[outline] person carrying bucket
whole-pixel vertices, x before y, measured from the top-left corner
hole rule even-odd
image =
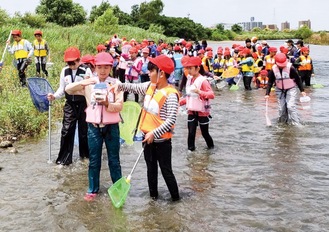
[[[179,94],[175,87],[167,83],[168,79],[174,70],[174,64],[173,60],[165,55],[160,55],[154,58],[149,58],[148,69],[150,73],[150,82],[138,83],[140,84],[124,83],[116,84],[113,88],[123,91],[127,91],[133,93],[137,93],[145,95],[144,100],[144,106],[140,117],[139,128],[144,135],[143,143],[144,149],[144,157],[147,168],[147,175],[150,197],[155,200],[158,198],[158,163],[162,174],[168,188],[173,201],[179,200],[180,198],[177,182],[172,170],[172,141],[173,131],[176,121],[179,104]]]
[[[34,33],[35,38],[37,38],[33,41],[34,55],[35,57],[36,73],[37,76],[40,77],[41,68],[45,76],[48,77],[48,71],[46,70],[47,56],[49,53],[49,49],[47,41],[42,38],[42,34],[43,34],[41,30],[36,30]]]
[[[188,142],[188,150],[193,152],[196,148],[195,143],[196,130],[199,123],[202,135],[206,142],[208,149],[214,149],[214,143],[212,138],[209,133],[210,109],[210,105],[209,101],[215,97],[214,93],[206,77],[200,74],[200,67],[202,62],[199,57],[191,57],[183,61],[183,66],[187,68],[189,74],[187,78],[186,89],[186,97],[181,99],[180,105],[186,105],[188,112]]]
[[[88,173],[89,187],[84,199],[88,201],[93,199],[98,195],[100,184],[100,175],[102,155],[102,147],[104,141],[106,146],[108,159],[108,165],[112,181],[114,183],[122,177],[119,153],[120,149],[120,138],[119,123],[121,120],[119,113],[122,109],[123,105],[123,92],[117,91],[109,90],[110,86],[120,82],[118,79],[110,77],[113,64],[113,58],[108,52],[100,52],[95,57],[95,63],[97,76],[77,82],[71,83],[65,87],[65,91],[69,94],[83,95],[86,99],[87,103],[86,116],[86,120],[88,124],[89,165]]]
[[[93,76],[91,70],[80,63],[80,52],[78,48],[74,47],[68,47],[64,53],[64,60],[68,65],[62,69],[60,76],[60,85],[55,94],[49,93],[47,97],[49,101],[61,98],[65,96],[66,100],[63,111],[63,124],[61,134],[60,150],[55,164],[70,165],[72,162],[74,144],[75,130],[78,121],[79,145],[79,154],[81,159],[87,158],[89,157],[87,136],[87,128],[85,108],[86,108],[86,100],[84,96],[78,95],[70,95],[65,92],[65,87],[70,83],[82,81],[85,78]]]
[[[279,122],[286,123],[290,123],[293,125],[300,125],[300,120],[297,111],[296,105],[297,91],[297,86],[304,97],[307,95],[305,94],[301,80],[297,72],[290,62],[288,62],[287,56],[283,53],[279,53],[275,55],[275,63],[269,73],[269,77],[268,84],[266,91],[265,99],[267,100],[271,91],[272,86],[275,82],[275,92],[277,97],[279,112]]]
[[[22,38],[22,32],[19,30],[13,30],[11,34],[13,39],[14,39],[14,42],[12,46],[9,46],[10,42],[10,40],[7,41],[8,46],[7,48],[10,54],[14,54],[16,67],[17,68],[20,81],[22,87],[26,87],[26,76],[25,71],[28,65],[31,64],[31,58],[33,54],[33,48],[31,44],[28,40]]]

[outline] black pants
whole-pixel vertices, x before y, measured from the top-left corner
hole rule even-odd
[[[252,90],[251,86],[252,78],[254,77],[250,76],[243,76],[243,81],[245,89],[246,90]]]
[[[126,102],[128,98],[129,92],[124,92],[124,102]],[[139,95],[138,94],[134,94],[135,98],[135,102],[137,102],[138,104],[139,100]]]
[[[119,68],[118,71],[118,76],[121,83],[125,83],[125,69],[123,69]]]
[[[154,142],[150,144],[145,144],[144,151],[144,157],[146,162],[147,168],[147,175],[149,188],[150,196],[157,198],[158,196],[158,164],[159,162],[160,169],[163,177],[173,200],[179,200],[179,194],[177,182],[172,170],[172,161],[171,157],[172,153],[172,143],[170,139],[163,142],[157,143]]]
[[[61,132],[61,136],[60,149],[56,163],[61,164],[68,165],[72,163],[72,157],[73,153],[76,124],[78,121],[79,152],[80,158],[89,158],[88,138],[87,137],[88,126],[87,126],[85,109],[86,107],[86,102],[78,102],[66,101],[64,107],[63,124]]]
[[[18,59],[17,62],[17,68],[20,81],[20,82],[23,87],[26,86],[26,76],[25,71],[28,65],[27,63],[27,59]]]
[[[302,83],[305,83],[305,86],[311,86],[311,77],[312,73],[311,70],[301,70],[303,71],[299,71],[299,74],[301,78]]]
[[[46,75],[47,78],[48,76],[48,71],[46,69],[46,63],[44,61],[45,57],[37,57],[38,62],[36,62],[36,69],[37,75],[41,75],[40,74],[42,68],[42,72]]]
[[[198,116],[198,114],[196,111],[193,115],[189,114],[188,117],[188,149],[192,151],[196,150],[195,149],[195,141],[196,131],[198,124],[200,125],[200,129],[203,137],[205,140],[208,147],[209,148],[213,148],[214,146],[213,140],[209,133],[209,117],[205,116]]]

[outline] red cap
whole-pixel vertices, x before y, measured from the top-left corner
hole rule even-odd
[[[187,55],[185,56],[183,56],[181,60],[181,62],[184,68],[185,67],[186,67],[187,62],[188,62],[190,57]]]
[[[78,48],[74,47],[70,47],[66,49],[64,53],[64,60],[65,62],[74,61],[80,58],[80,52]]]
[[[23,33],[19,30],[12,30],[11,35],[16,35],[21,36],[22,34]]]
[[[229,53],[231,52],[226,50],[224,53],[224,56],[230,56],[231,54]]]
[[[288,48],[284,47],[284,49],[283,47],[281,52],[285,54],[287,54],[289,52]]]
[[[106,50],[106,49],[105,45],[101,44],[99,44],[99,46],[98,44],[96,48],[98,52],[103,51],[101,50]]]
[[[212,48],[208,46],[208,47],[205,48],[206,51],[213,51],[213,49]]]
[[[302,52],[304,52],[309,51],[308,47],[303,47],[299,50]]]
[[[204,54],[206,52],[202,49],[201,48],[198,52],[198,54]]]
[[[84,63],[89,63],[93,65],[94,67],[95,65],[95,57],[89,54],[87,54],[81,57],[81,62]]]
[[[42,37],[42,31],[40,30],[35,30],[34,35],[41,35]]]
[[[276,54],[274,58],[275,58],[275,60],[276,64],[280,67],[284,67],[286,66],[288,61],[287,62],[287,58],[286,55],[282,53],[277,53],[279,54]]]
[[[275,47],[271,47],[267,50],[270,52],[277,52],[277,48]]]
[[[184,59],[184,63],[183,61],[182,64],[184,67],[189,67],[200,66],[202,62],[202,61],[200,57],[188,57],[187,59],[186,57],[186,62]]]
[[[146,53],[149,54],[149,48],[148,47],[145,47],[142,49],[142,53]]]
[[[155,65],[161,70],[168,74],[171,74],[174,70],[174,64],[173,60],[168,57],[169,56],[164,55],[160,55],[154,58],[149,58],[149,62],[153,63]]]
[[[260,76],[261,75],[267,76],[268,75],[268,71],[266,70],[261,70],[260,72]]]
[[[102,52],[98,53],[95,57],[95,65],[113,65],[113,58],[109,53],[105,52]]]
[[[252,57],[255,59],[258,59],[258,57],[257,53],[252,53]]]
[[[248,48],[244,48],[241,52],[241,54],[246,54],[246,55],[251,53],[250,49]]]
[[[132,47],[129,49],[129,53],[138,53],[138,51],[136,47]]]
[[[191,48],[192,47],[192,43],[191,42],[187,42],[185,45],[186,48]]]
[[[181,47],[177,45],[175,46],[174,47],[174,51],[181,51]]]

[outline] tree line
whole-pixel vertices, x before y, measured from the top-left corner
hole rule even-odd
[[[160,0],[153,0],[139,4],[132,5],[130,14],[123,12],[118,5],[111,5],[107,0],[102,2],[99,6],[93,6],[88,16],[87,11],[79,4],[71,0],[41,0],[39,5],[35,8],[35,13],[25,13],[23,16],[18,13],[10,20],[18,25],[24,23],[36,28],[42,28],[46,26],[46,23],[53,23],[65,27],[70,27],[81,24],[86,24],[90,23],[102,32],[112,33],[118,25],[123,25],[141,28],[146,30],[164,35],[170,37],[184,38],[187,40],[202,40],[202,39],[219,41],[224,40],[234,40],[249,36],[248,33],[256,35],[261,39],[278,39],[295,38],[306,39],[312,35],[312,31],[307,28],[302,28],[295,31],[287,31],[283,32],[256,28],[251,32],[244,32],[242,27],[235,23],[230,30],[225,30],[223,24],[219,23],[213,28],[205,28],[200,23],[196,23],[187,17],[169,17],[162,14],[165,4]],[[0,8],[0,26],[6,22],[10,18],[5,11]],[[108,27],[112,27],[112,29],[102,28],[104,25]]]

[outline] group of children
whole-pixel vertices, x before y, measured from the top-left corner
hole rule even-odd
[[[75,129],[78,124],[79,142],[79,154],[81,159],[90,158],[88,171],[89,187],[84,199],[89,201],[94,199],[99,191],[102,147],[104,141],[107,149],[108,165],[113,184],[122,177],[120,161],[120,140],[119,123],[121,122],[120,113],[129,93],[133,93],[137,103],[140,95],[144,96],[140,122],[138,128],[144,135],[143,143],[145,160],[147,167],[147,176],[150,196],[154,199],[158,199],[158,163],[173,201],[180,199],[177,182],[172,169],[172,141],[179,105],[186,105],[188,134],[187,149],[192,152],[196,150],[195,141],[197,127],[199,126],[208,149],[214,149],[214,142],[209,132],[211,101],[215,96],[208,78],[219,80],[225,71],[238,67],[242,74],[245,90],[251,90],[251,83],[254,82],[257,88],[266,88],[266,100],[270,89],[275,83],[277,96],[286,100],[281,100],[279,107],[281,121],[291,120],[295,123],[299,123],[294,106],[289,103],[296,97],[296,85],[305,96],[302,84],[310,85],[309,75],[313,73],[313,66],[306,47],[300,49],[300,57],[294,57],[294,64],[288,63],[293,60],[288,56],[289,48],[283,49],[278,54],[276,48],[270,47],[266,43],[258,44],[255,38],[246,40],[246,46],[233,45],[232,49],[219,47],[215,56],[212,48],[206,45],[197,47],[182,39],[166,45],[162,40],[156,45],[152,39],[144,40],[140,43],[133,39],[129,42],[115,35],[105,45],[101,44],[96,47],[97,54],[81,56],[79,48],[72,47],[67,48],[64,53],[64,61],[67,65],[61,70],[59,87],[54,94],[49,93],[47,98],[51,101],[65,96],[66,99],[63,112],[63,124],[61,133],[60,150],[55,164],[68,165],[72,163]],[[49,49],[46,41],[42,39],[42,34],[40,30],[35,31],[34,47],[26,40],[22,39],[20,30],[15,30],[11,33],[15,41],[9,49],[15,56],[21,82],[25,86],[24,64],[34,53],[38,75],[42,69],[47,77],[45,66]],[[229,85],[235,85],[234,75],[226,80]],[[298,73],[292,66],[298,67]]]
[[[32,63],[32,56],[35,56],[36,74],[39,78],[41,75],[41,69],[45,76],[48,77],[48,72],[46,66],[48,60],[47,56],[49,55],[49,47],[47,41],[42,38],[43,32],[40,30],[35,30],[34,35],[35,38],[32,44],[27,40],[22,38],[22,34],[21,30],[11,30],[11,36],[14,41],[12,45],[10,45],[11,40],[10,39],[6,42],[8,46],[7,47],[9,53],[14,54],[14,63],[18,71],[20,82],[22,86],[26,86],[26,76],[25,72],[28,65]]]

